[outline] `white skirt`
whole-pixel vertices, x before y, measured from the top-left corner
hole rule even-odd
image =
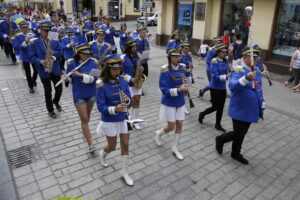
[[[128,134],[128,130],[127,123],[125,121],[119,122],[106,122],[100,121],[97,127],[97,130],[96,130],[98,134],[103,134],[111,137],[116,136],[120,134]]]
[[[183,120],[185,119],[184,106],[184,105],[180,107],[171,107],[161,104],[160,111],[160,119],[161,121],[174,122],[177,120]]]
[[[142,95],[142,89],[137,89],[133,87],[129,87],[130,93],[131,93],[131,97],[139,95]]]

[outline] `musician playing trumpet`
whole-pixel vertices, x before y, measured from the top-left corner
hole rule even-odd
[[[95,147],[93,145],[89,127],[88,123],[89,123],[91,112],[93,108],[94,104],[96,100],[96,83],[97,77],[90,74],[93,69],[98,70],[97,60],[91,57],[92,53],[89,46],[86,44],[81,44],[76,47],[76,53],[73,58],[67,61],[67,73],[72,72],[72,75],[70,76],[72,87],[73,101],[81,121],[81,126],[83,134],[89,146],[89,152],[92,153],[95,151]],[[86,61],[80,68],[76,70],[75,68]],[[68,81],[68,79],[65,80]]]
[[[107,56],[112,54],[112,53],[110,49],[110,44],[104,42],[105,36],[105,30],[100,28],[95,31],[97,38],[97,40],[95,40],[89,43],[92,53],[93,57],[97,59],[98,61],[101,57],[105,58]],[[102,54],[106,53],[105,54],[105,55]]]
[[[178,160],[183,160],[183,155],[179,152],[178,147],[179,141],[182,131],[183,122],[185,118],[184,110],[185,100],[184,98],[185,94],[188,90],[188,86],[184,79],[185,79],[185,65],[179,63],[180,58],[181,54],[181,50],[175,48],[175,45],[170,45],[168,51],[168,64],[161,67],[161,70],[159,80],[159,86],[162,93],[160,112],[160,120],[167,122],[167,126],[161,129],[156,131],[155,141],[158,146],[161,146],[161,139],[162,135],[169,133],[175,129],[175,138],[174,142],[172,146],[172,152]]]
[[[141,65],[141,61],[137,54],[137,49],[136,40],[132,38],[128,38],[125,49],[124,54],[125,52],[123,67],[123,72],[126,76],[130,78],[129,85],[129,87],[131,95],[132,107],[132,111],[130,115],[133,120],[139,118],[140,98],[141,100],[142,90],[142,84],[138,89],[137,86],[140,82],[141,83],[143,77],[142,77],[144,69]],[[138,123],[133,125],[137,130],[141,129],[141,128]]]
[[[128,172],[129,158],[128,159],[129,151],[129,141],[130,135],[128,131],[128,127],[125,121],[125,117],[127,108],[130,104],[130,93],[128,85],[128,81],[127,76],[122,77],[122,60],[119,55],[114,54],[109,56],[106,59],[104,63],[104,68],[101,74],[101,82],[97,86],[97,107],[101,114],[101,120],[97,128],[97,133],[101,133],[106,136],[107,144],[104,149],[100,151],[100,158],[101,164],[106,168],[109,164],[107,158],[108,154],[116,149],[117,138],[118,134],[120,136],[120,140],[122,163],[122,175],[127,185],[133,186],[133,181]]]
[[[107,15],[103,17],[103,21],[104,23],[101,27],[102,30],[103,28],[106,34],[105,38],[105,42],[109,43],[111,46],[111,50],[113,54],[116,54],[117,52],[117,48],[115,44],[114,37],[119,37],[119,35],[115,28],[111,23],[112,16]]]
[[[52,118],[58,117],[54,111],[53,104],[54,104],[56,108],[60,113],[63,110],[59,103],[61,97],[62,91],[62,85],[55,87],[55,92],[54,99],[52,99],[52,94],[51,81],[55,85],[61,78],[61,73],[59,61],[57,59],[61,54],[62,50],[59,41],[53,40],[49,41],[48,36],[52,26],[50,21],[46,21],[39,24],[40,31],[41,37],[32,39],[30,41],[29,53],[30,51],[31,62],[35,64],[42,83],[43,84],[46,104],[49,116]],[[49,72],[49,66],[52,69]]]
[[[37,75],[38,73],[35,66],[31,61],[29,55],[29,45],[30,45],[29,41],[34,38],[34,34],[29,32],[29,24],[26,20],[23,21],[19,23],[19,27],[21,28],[22,32],[16,35],[16,37],[12,40],[12,44],[15,49],[19,49],[20,55],[20,59],[22,62],[22,66],[25,71],[27,82],[29,89],[29,93],[34,93],[34,88],[32,88],[36,86]],[[31,72],[30,63],[31,63],[33,71],[33,76],[31,76]]]

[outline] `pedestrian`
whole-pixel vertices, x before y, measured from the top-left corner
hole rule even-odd
[[[213,38],[214,46],[211,48],[209,50],[206,56],[206,72],[209,83],[210,83],[211,78],[210,71],[210,67],[211,61],[213,58],[213,54],[214,56],[216,49],[215,51],[215,46],[216,46],[222,43],[222,38],[219,36]],[[200,88],[199,95],[201,98],[205,93],[206,91],[210,90],[209,85],[207,85],[207,86],[201,89]]]
[[[127,185],[131,186],[133,185],[133,181],[128,172],[129,160],[129,143],[130,135],[127,124],[125,121],[125,116],[127,111],[127,107],[131,104],[130,97],[130,93],[128,85],[128,79],[124,79],[122,75],[122,60],[118,54],[114,54],[107,57],[105,61],[103,70],[101,74],[101,81],[97,83],[97,107],[101,114],[101,119],[97,128],[97,132],[98,134],[102,133],[106,136],[107,144],[100,152],[100,159],[101,163],[104,167],[108,167],[109,165],[107,158],[108,154],[116,149],[117,137],[118,135],[120,137],[120,141],[122,162],[122,171],[121,173]]]
[[[244,49],[244,45],[242,40],[241,38],[241,34],[237,32],[236,34],[235,32],[234,39],[235,40],[232,45],[232,46],[229,51],[229,55],[231,55],[232,53],[233,58],[232,67],[236,67],[237,65],[241,65],[242,63],[242,50]]]
[[[216,111],[216,118],[215,129],[222,132],[226,132],[226,130],[222,127],[221,122],[223,114],[223,111],[226,99],[226,82],[228,79],[228,77],[230,69],[229,65],[225,57],[227,56],[227,48],[225,43],[224,43],[217,45],[215,48],[216,51],[211,62],[210,68],[210,72],[211,78],[209,86],[210,89],[212,106],[199,113],[199,115],[198,120],[201,125],[205,116],[211,113]]]
[[[185,70],[185,66],[179,63],[180,58],[181,54],[181,50],[175,48],[175,42],[173,46],[169,46],[168,53],[168,64],[161,67],[160,75],[159,80],[159,86],[162,93],[160,112],[159,116],[161,121],[167,122],[167,125],[163,128],[156,131],[155,141],[158,146],[161,146],[161,136],[167,134],[174,130],[175,130],[175,137],[174,142],[172,146],[172,152],[178,160],[183,160],[183,155],[179,152],[178,147],[180,138],[182,131],[183,122],[185,118],[184,109],[185,101],[184,96],[188,89],[186,82],[184,82]]]
[[[230,41],[231,40],[229,31],[227,30],[225,30],[222,37],[222,43],[225,43],[226,44],[226,48],[229,48],[230,44],[231,44]]]
[[[293,73],[289,80],[288,79],[285,83],[285,86],[289,86],[294,80],[294,84],[296,87],[299,83],[300,77],[300,42],[297,46],[295,51],[292,55],[289,68],[289,72]]]
[[[103,10],[101,6],[100,5],[99,13],[99,17],[102,17],[103,15]]]
[[[92,53],[89,46],[86,44],[82,44],[77,46],[76,47],[76,53],[73,58],[67,61],[67,69],[66,74],[72,72],[72,75],[70,76],[72,87],[73,101],[80,119],[81,123],[81,128],[86,141],[87,141],[89,148],[89,152],[92,153],[96,150],[93,144],[89,127],[88,123],[90,122],[91,112],[96,101],[96,81],[97,77],[90,75],[93,70],[97,70],[98,68],[97,60],[91,57]],[[78,69],[75,68],[80,65],[82,66]],[[85,63],[82,65],[80,64]],[[68,79],[65,80],[68,81]]]
[[[203,41],[205,40],[202,40],[200,46],[199,50],[198,51],[198,56],[200,56],[199,59],[199,65],[200,63],[201,60],[205,60],[205,59],[207,52],[209,46],[208,46],[206,42]]]
[[[41,37],[35,38],[30,40],[30,46],[29,50],[30,54],[31,62],[35,64],[42,83],[44,88],[44,93],[46,105],[48,112],[49,117],[54,118],[58,118],[54,111],[53,104],[55,105],[56,109],[60,112],[62,111],[62,107],[59,103],[61,97],[62,91],[62,85],[55,87],[55,92],[54,99],[52,99],[52,90],[51,81],[54,85],[61,80],[61,73],[60,64],[58,59],[61,55],[62,50],[59,41],[51,40],[48,39],[48,35],[52,27],[51,22],[45,21],[41,23],[40,22],[39,26]],[[48,60],[44,59],[48,58]],[[52,66],[49,65],[52,64]]]
[[[265,108],[265,102],[263,97],[261,75],[259,69],[255,68],[253,72],[251,69],[251,52],[250,47],[243,49],[243,65],[235,67],[233,72],[231,73],[229,86],[231,93],[228,115],[232,118],[233,126],[233,131],[226,133],[216,137],[216,149],[220,156],[223,152],[223,146],[224,144],[232,141],[232,146],[231,157],[241,163],[246,165],[250,163],[241,153],[242,145],[251,123],[257,123],[260,117],[263,118],[263,112]],[[256,65],[257,59],[259,55],[259,49],[253,49],[253,54],[254,66]],[[252,88],[254,84],[255,88]]]

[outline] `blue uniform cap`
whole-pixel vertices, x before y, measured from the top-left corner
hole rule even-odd
[[[221,36],[216,36],[218,37],[214,37],[213,40],[214,41],[219,42],[223,41],[222,40]]]
[[[20,27],[26,27],[27,26],[28,28],[29,24],[28,22],[24,20],[25,21],[21,21],[19,24]]]
[[[147,30],[147,28],[146,27],[141,25],[142,26],[138,27],[137,31],[138,29],[138,32],[143,30]]]
[[[259,56],[260,52],[260,49],[258,45],[252,45],[253,55],[255,56]],[[251,51],[250,47],[247,47],[243,49],[242,52],[243,55],[251,55]]]
[[[86,43],[82,43],[84,44],[81,44],[77,46],[76,47],[76,51],[82,53],[91,54],[90,46]]]
[[[228,51],[228,50],[225,43],[222,43],[216,46],[215,47],[216,50],[227,51]]]
[[[101,28],[98,28],[95,33],[98,34],[104,34],[105,36],[105,30]]]
[[[123,61],[120,54],[111,54],[113,55],[109,55],[102,61],[107,65],[105,66],[114,67],[122,67],[122,63]]]
[[[68,26],[65,30],[66,33],[73,33],[73,29],[69,27]]]
[[[39,28],[43,30],[47,30],[50,31],[52,27],[52,25],[50,21],[43,21],[45,22],[41,22],[39,25]]]
[[[129,47],[136,46],[136,40],[132,37],[128,37],[128,39],[126,41],[126,47]]]
[[[181,42],[181,47],[184,48],[189,48],[190,47],[190,43],[186,40],[186,41]]]

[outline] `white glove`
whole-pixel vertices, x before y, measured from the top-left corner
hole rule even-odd
[[[3,37],[6,38],[9,36],[5,34],[4,33]]]
[[[22,44],[22,45],[24,48],[28,46],[27,42],[25,40]]]
[[[69,48],[72,46],[69,44],[67,44],[66,47]]]

